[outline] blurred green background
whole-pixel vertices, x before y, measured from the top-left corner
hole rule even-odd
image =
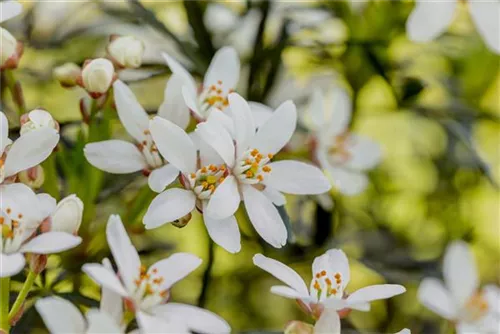
[[[59,198],[75,192],[87,203],[82,229],[83,245],[60,258],[50,257],[49,270],[38,279],[32,302],[40,295],[61,294],[83,307],[95,306],[99,296],[99,288],[80,272],[82,263],[98,261],[109,255],[103,230],[110,213],[120,214],[147,265],[176,251],[189,251],[205,259],[201,268],[173,288],[173,300],[202,305],[227,319],[235,331],[280,331],[289,320],[307,320],[293,301],[272,295],[268,290],[277,280],[252,265],[251,256],[259,251],[292,266],[309,282],[313,258],[330,248],[341,248],[350,256],[352,276],[348,291],[370,284],[388,282],[406,285],[408,293],[373,305],[370,313],[353,312],[343,323],[343,328],[363,332],[391,333],[407,327],[416,333],[444,333],[444,322],[418,303],[415,290],[423,277],[440,275],[443,250],[451,240],[463,239],[471,243],[483,283],[500,283],[500,198],[497,184],[500,179],[500,82],[499,57],[486,49],[463,5],[448,32],[433,43],[414,44],[405,37],[405,22],[414,5],[411,1],[367,1],[264,2],[247,0],[226,2],[176,1],[135,1],[23,2],[26,10],[23,16],[5,25],[26,47],[17,75],[23,86],[28,110],[41,106],[51,112],[61,124],[62,139],[58,151],[44,165],[48,179],[44,190]],[[51,77],[53,68],[69,61],[82,64],[85,59],[103,55],[110,33],[135,35],[147,44],[143,68],[121,73],[148,112],[155,113],[162,100],[168,71],[159,54],[164,51],[178,58],[196,75],[203,75],[215,50],[226,44],[235,46],[243,59],[239,92],[247,98],[274,106],[291,97],[301,109],[314,87],[325,87],[338,81],[350,89],[354,102],[352,129],[381,143],[384,161],[370,173],[371,184],[363,194],[349,198],[333,191],[334,209],[329,213],[308,197],[288,197],[287,210],[294,241],[279,251],[263,243],[239,211],[243,240],[242,251],[234,256],[210,243],[199,214],[182,230],[170,225],[144,232],[141,218],[154,195],[142,175],[109,175],[92,168],[83,158],[81,137],[87,130],[81,122],[78,100],[86,95],[80,88],[65,90]],[[46,331],[32,307],[13,333]],[[290,154],[302,158],[308,154],[300,128]],[[111,118],[114,138],[128,138],[115,115]],[[324,12],[326,18],[306,21],[311,8]],[[16,114],[8,97],[1,102],[7,115]]]

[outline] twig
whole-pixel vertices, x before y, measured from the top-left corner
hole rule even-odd
[[[210,237],[207,232],[208,241],[209,245],[208,253],[207,266],[204,273],[202,280],[202,289],[199,296],[198,303],[198,307],[204,307],[206,303],[208,290],[209,290],[209,286],[211,282],[211,273],[214,262],[214,251],[215,245]]]

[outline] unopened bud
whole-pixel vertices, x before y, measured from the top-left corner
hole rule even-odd
[[[50,113],[42,109],[35,109],[27,114],[21,115],[21,128],[20,132],[21,136],[31,131],[36,130],[47,127],[53,128],[58,131],[59,130],[59,126]]]
[[[0,69],[12,69],[17,67],[20,58],[23,52],[23,48],[22,43],[18,42],[14,36],[10,32],[5,29],[0,27],[0,41],[1,45],[0,52]]]
[[[83,210],[84,206],[82,201],[75,195],[73,194],[61,200],[58,204],[52,216],[52,221],[51,230],[64,232],[72,234],[77,234],[82,221]]]
[[[192,215],[193,214],[189,213],[188,214],[181,218],[173,222],[172,225],[173,225],[179,228],[183,228],[184,227],[188,224],[192,217]]]
[[[315,331],[313,325],[304,322],[298,321],[290,321],[285,328],[284,333],[285,334],[311,334]]]
[[[111,61],[103,58],[99,58],[86,63],[82,71],[81,77],[78,79],[80,85],[87,90],[91,97],[98,98],[109,90],[112,84],[116,79],[115,69]]]
[[[142,59],[144,52],[144,45],[141,41],[136,38],[132,36],[118,36],[116,37],[112,38],[108,46],[107,50],[110,57],[119,67],[126,68],[139,68],[142,63]]]
[[[67,88],[76,86],[78,78],[81,74],[81,68],[77,64],[73,63],[66,63],[53,69],[53,74],[54,78],[59,81],[62,86]]]
[[[24,184],[33,189],[37,189],[41,187],[43,185],[45,178],[44,170],[42,166],[38,165],[25,170],[24,170],[18,173],[18,178],[20,182]]]
[[[36,274],[40,274],[46,267],[47,263],[47,255],[45,254],[38,254],[30,253],[29,256],[29,264],[30,270]]]

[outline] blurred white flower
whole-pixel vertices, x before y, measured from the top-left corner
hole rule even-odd
[[[36,235],[36,230],[42,222],[52,211],[55,200],[46,194],[40,195],[36,195],[30,188],[23,184],[16,183],[0,187],[0,225],[1,229],[0,238],[0,277],[6,277],[15,275],[23,269],[25,262],[24,253],[49,254],[61,252],[77,246],[81,242],[81,238],[62,232],[49,232]]]
[[[196,133],[219,154],[229,168],[229,174],[215,190],[206,208],[206,214],[213,219],[225,219],[234,215],[242,199],[248,215],[256,230],[263,239],[274,247],[280,248],[286,244],[287,230],[275,205],[282,205],[286,202],[282,192],[292,194],[320,194],[328,191],[331,187],[326,177],[317,167],[299,161],[285,160],[271,163],[271,158],[287,144],[295,130],[297,117],[295,105],[291,101],[287,101],[277,108],[257,132],[253,115],[249,104],[235,92],[228,97],[234,129],[232,137],[228,131],[223,118],[214,118],[221,112],[213,111],[214,115],[206,122],[197,125]]]
[[[348,195],[354,195],[363,191],[367,186],[369,181],[364,172],[374,167],[381,161],[381,150],[379,145],[368,138],[348,132],[352,109],[352,104],[349,94],[343,89],[334,85],[325,97],[319,89],[312,94],[308,108],[303,114],[303,124],[311,131],[315,158],[319,164],[329,175],[334,185],[342,193]]]
[[[22,44],[18,43],[18,42],[12,34],[4,28],[0,27],[0,69],[9,68],[16,68],[18,60],[22,53]],[[0,3],[0,23],[12,18],[18,15],[22,12],[22,6],[19,2],[15,1],[5,1]]]
[[[148,269],[141,264],[139,255],[130,240],[127,234],[119,216],[112,215],[109,219],[106,231],[107,240],[112,254],[118,268],[118,275],[105,264],[92,263],[83,265],[82,270],[104,289],[112,291],[122,297],[127,310],[135,313],[141,328],[145,326],[154,330],[172,323],[186,328],[185,332],[193,331],[207,333],[230,333],[230,327],[222,318],[208,311],[192,306],[173,303],[167,303],[170,294],[169,290],[174,284],[185,277],[197,268],[203,262],[197,256],[187,253],[177,253],[155,263]],[[116,307],[122,307],[120,302]]]
[[[21,171],[26,170],[39,164],[45,160],[51,153],[59,141],[59,133],[52,127],[43,127],[26,133],[13,142],[8,137],[8,121],[4,113],[0,111],[0,185],[7,179],[14,176]]]
[[[375,285],[362,288],[348,295],[346,288],[350,279],[349,261],[343,251],[336,249],[331,249],[324,254],[315,258],[312,267],[313,276],[309,290],[301,277],[294,270],[280,262],[266,257],[261,254],[256,254],[253,259],[255,265],[268,272],[287,285],[273,286],[270,291],[277,295],[296,300],[303,310],[316,319],[315,332],[320,333],[340,333],[340,321],[338,311],[344,316],[352,309],[363,311],[370,311],[370,302],[377,300],[386,299],[403,293],[407,290],[403,286],[390,284]]]
[[[0,2],[0,23],[19,15],[22,11],[22,5],[17,1],[10,0],[6,1]]]
[[[459,0],[453,0],[441,1],[437,0],[416,0],[416,5],[413,11],[408,18],[406,27],[409,39],[416,42],[426,42],[435,39],[447,29],[453,20]],[[500,55],[500,22],[499,18],[500,12],[500,1],[490,1],[468,0],[467,3],[471,17],[479,33],[490,50]]]
[[[76,85],[79,77],[81,76],[81,68],[77,64],[73,63],[66,63],[53,69],[53,74],[54,78],[64,87],[72,87]]]
[[[420,302],[428,308],[442,317],[455,323],[456,329],[458,334],[475,333],[498,333],[500,326],[500,287],[489,284],[479,291],[479,279],[475,262],[467,244],[461,241],[456,241],[449,245],[445,253],[443,263],[443,271],[444,283],[435,278],[425,278],[420,285],[417,296]]]
[[[81,81],[82,87],[86,89],[90,95],[94,98],[100,97],[101,96],[108,91],[116,78],[115,70],[113,65],[111,61],[107,59],[102,58],[98,58],[90,61],[85,64],[82,71],[81,76]]]
[[[14,36],[8,31],[5,29],[0,27],[0,40],[2,47],[0,51],[0,66],[2,66],[6,65],[7,61],[11,59],[16,54],[17,46],[18,43]]]
[[[149,131],[149,118],[145,110],[138,102],[130,88],[121,81],[117,81],[114,85],[114,97],[119,119],[127,131],[136,141],[136,145],[126,141],[120,140],[109,140],[87,144],[84,149],[84,153],[89,163],[96,167],[109,173],[122,174],[137,172],[142,170],[149,175],[148,181],[151,188],[159,192],[176,179],[180,172],[171,164],[165,164],[158,152],[157,148]]]
[[[26,114],[22,115],[21,120],[21,124],[20,135],[22,136],[29,132],[33,131],[47,127],[48,128],[52,128],[58,131],[59,129],[58,123],[54,119],[50,113],[45,110],[41,109],[36,109]]]
[[[59,231],[77,235],[79,228],[81,224],[82,220],[84,205],[82,201],[77,196],[73,194],[66,197],[60,201],[52,214],[51,219],[51,231]]]
[[[119,36],[112,39],[108,45],[107,50],[110,57],[119,65],[124,68],[139,68],[142,63],[142,59],[144,52],[144,45],[142,41],[132,36]]]

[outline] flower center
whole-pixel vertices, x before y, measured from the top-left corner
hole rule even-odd
[[[342,275],[338,272],[333,275],[329,275],[324,269],[314,275],[314,281],[313,288],[316,292],[318,301],[320,301],[324,298],[327,298],[331,296],[339,297],[343,297],[342,280]]]
[[[169,293],[168,289],[162,289],[162,285],[164,282],[164,278],[158,274],[157,268],[155,268],[149,272],[147,271],[145,266],[141,266],[139,269],[139,278],[134,281],[136,288],[135,292],[133,294],[134,301],[139,304],[142,309],[148,309],[152,307],[160,304],[164,302],[168,299]]]
[[[334,138],[334,143],[328,148],[328,152],[337,163],[345,163],[351,158],[351,154],[348,149],[348,141],[349,137],[347,131],[346,133],[339,135]]]
[[[24,231],[23,225],[17,220],[12,219],[7,216],[12,214],[12,208],[6,208],[4,212],[0,212],[0,252],[9,253],[17,251],[21,244]],[[17,218],[22,220],[23,214],[18,212]]]
[[[145,159],[151,169],[155,169],[160,167],[164,165],[164,163],[154,142],[152,138],[151,134],[149,130],[144,130],[144,134],[146,138],[142,142],[137,144],[138,147]]]
[[[190,174],[188,178],[190,187],[200,200],[208,200],[214,192],[218,185],[222,183],[227,175],[228,171],[225,165],[216,166],[211,164],[212,165],[205,166],[201,168],[195,173]]]
[[[479,320],[487,314],[489,306],[487,301],[484,295],[480,293],[476,293],[468,300],[464,307],[463,312],[463,318],[468,322],[475,322]]]
[[[220,110],[224,110],[229,104],[227,96],[235,90],[229,89],[228,91],[224,91],[223,83],[220,79],[217,83],[207,87],[203,87],[203,88],[198,98],[199,104],[202,114],[206,114],[211,108],[216,108]]]
[[[267,165],[273,157],[273,155],[269,154],[265,156],[259,152],[256,148],[245,152],[237,164],[232,173],[237,177],[240,182],[248,184],[257,184],[263,181],[266,174],[271,172],[271,167]]]

